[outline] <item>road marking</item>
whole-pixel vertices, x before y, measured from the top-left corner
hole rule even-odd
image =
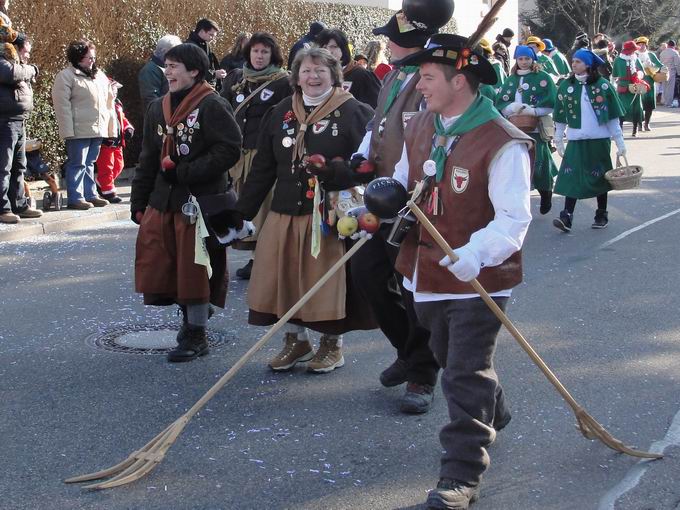
[[[680,213],[680,209],[677,209],[671,212],[654,219],[648,221],[636,227],[626,231],[612,239],[602,244],[598,249],[603,249],[628,236],[633,233],[638,231],[657,222],[679,213]]]
[[[637,486],[643,476],[653,461],[649,460],[641,460],[631,468],[623,479],[614,487],[605,494],[599,503],[598,510],[613,510],[616,502],[621,496],[632,489]],[[671,446],[680,446],[680,411],[677,412],[664,438],[660,441],[654,442],[649,450],[654,453],[663,453],[665,449]]]

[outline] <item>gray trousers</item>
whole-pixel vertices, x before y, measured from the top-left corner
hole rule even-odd
[[[667,82],[663,82],[663,87],[662,98],[664,106],[669,107],[671,106],[675,95],[676,83],[676,77],[675,72],[671,69],[669,72],[669,78]]]
[[[441,374],[441,385],[448,407],[450,422],[440,431],[440,441],[444,450],[441,462],[440,476],[468,483],[473,486],[479,484],[482,475],[491,463],[486,449],[495,439],[496,433],[492,425],[496,413],[507,413],[502,392],[493,364],[496,340],[501,324],[480,298],[469,299],[426,302],[416,302],[415,307],[420,323],[430,331],[430,346],[435,358],[443,370]],[[505,309],[508,298],[494,298],[500,309]]]

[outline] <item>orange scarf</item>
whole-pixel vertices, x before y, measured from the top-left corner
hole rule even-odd
[[[216,91],[205,81],[194,86],[187,96],[183,99],[173,113],[171,109],[171,101],[170,92],[166,93],[162,100],[162,105],[164,120],[166,124],[166,135],[164,139],[161,154],[161,162],[167,155],[176,155],[175,148],[176,148],[175,135],[175,126],[187,117],[199,104],[205,98]]]

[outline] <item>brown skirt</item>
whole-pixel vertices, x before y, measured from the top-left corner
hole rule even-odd
[[[225,304],[228,280],[226,248],[220,245],[212,236],[206,239],[213,274],[209,280],[205,266],[194,263],[195,225],[191,225],[186,222],[182,213],[172,212],[163,212],[147,207],[141,223],[136,242],[135,273],[135,291],[144,294],[144,303],[148,305],[193,304],[211,303],[216,306],[223,308]]]
[[[270,191],[260,207],[259,211],[252,221],[256,228],[256,234],[235,242],[230,246],[234,249],[239,250],[250,251],[255,249],[259,233],[270,210],[274,190]],[[241,157],[235,166],[230,169],[229,173],[233,180],[236,193],[240,194],[242,188],[251,169],[254,158],[257,152],[256,148],[248,150],[243,150]]]
[[[293,216],[270,212],[263,227],[257,249],[248,290],[249,324],[263,326],[273,324],[297,303],[300,299],[346,252],[345,242],[330,234],[321,238],[321,252],[316,260],[311,254],[311,215]],[[341,334],[354,330],[375,329],[377,326],[368,306],[350,284],[349,265],[345,264],[331,278],[289,321],[326,334]]]

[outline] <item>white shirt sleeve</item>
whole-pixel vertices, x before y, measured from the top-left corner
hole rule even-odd
[[[623,139],[623,135],[620,123],[619,118],[615,118],[608,121],[606,125],[610,135],[611,139],[619,139],[617,138]]]
[[[352,156],[360,155],[368,160],[370,151],[370,144],[372,133],[372,129],[367,129],[367,130],[358,149]],[[373,121],[369,122],[369,126],[372,126],[372,122]]]
[[[407,152],[406,148],[406,144],[404,143],[401,157],[395,166],[393,178],[397,180],[408,190],[408,184],[409,164]]]
[[[504,149],[492,164],[489,170],[489,196],[495,211],[495,217],[486,227],[479,230],[472,235],[466,247],[473,251],[484,266],[497,266],[521,248],[532,218],[530,208],[530,159],[526,145],[518,143]]]

